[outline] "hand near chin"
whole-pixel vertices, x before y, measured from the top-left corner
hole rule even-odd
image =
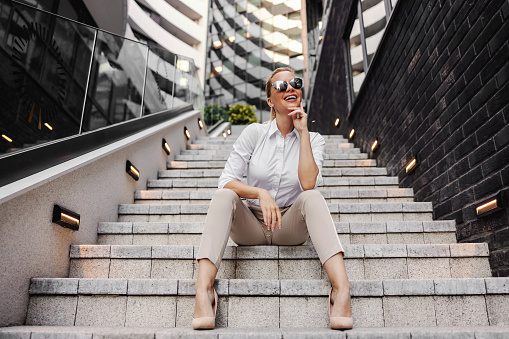
[[[262,210],[264,222],[268,230],[274,231],[277,225],[280,230],[282,226],[282,218],[280,210],[278,206],[270,194],[266,190],[262,190],[259,196],[259,200],[260,206]]]
[[[293,123],[295,128],[299,133],[307,129],[307,115],[304,111],[302,102],[301,100],[300,106],[292,110],[288,115],[293,118]]]

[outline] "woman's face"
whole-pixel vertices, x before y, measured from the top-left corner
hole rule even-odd
[[[295,89],[289,84],[290,80],[294,79],[295,75],[288,71],[284,71],[275,74],[271,81],[271,84],[279,80],[285,80],[288,84],[286,91],[281,92],[272,87],[271,88],[270,96],[267,100],[269,106],[273,106],[277,113],[282,113],[287,114],[297,108],[300,108],[301,102],[302,93],[301,89]]]

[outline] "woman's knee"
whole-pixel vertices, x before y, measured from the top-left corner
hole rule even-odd
[[[307,191],[303,191],[298,197],[306,200],[320,200],[320,201],[324,200],[323,196],[320,191],[316,190],[305,190]]]
[[[217,203],[224,203],[229,204],[235,201],[239,198],[237,194],[232,190],[228,189],[220,189],[216,190],[212,198],[211,205],[213,203],[212,202]]]

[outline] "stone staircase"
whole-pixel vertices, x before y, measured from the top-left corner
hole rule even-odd
[[[71,246],[69,278],[32,278],[26,326],[0,329],[0,338],[97,338],[123,337],[163,338],[203,336],[217,338],[237,337],[264,338],[436,338],[509,338],[509,278],[491,278],[487,244],[456,244],[454,221],[433,221],[431,203],[413,201],[412,189],[399,188],[397,178],[387,176],[387,171],[339,136],[326,136],[326,158],[323,169],[324,185],[319,188],[328,203],[340,239],[345,249],[345,262],[351,285],[354,330],[342,332],[329,330],[327,298],[330,284],[310,241],[301,246],[236,246],[230,239],[216,282],[219,299],[216,331],[197,332],[190,329],[194,308],[194,284],[197,272],[196,255],[209,202],[217,186],[217,180],[231,150],[232,140],[220,138],[200,138],[168,164],[169,169],[159,171],[158,179],[147,182],[147,190],[135,192],[135,203],[119,205],[117,222],[106,222],[98,224],[98,244]]]

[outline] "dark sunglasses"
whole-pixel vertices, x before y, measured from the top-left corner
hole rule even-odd
[[[282,80],[280,80],[273,82],[272,85],[276,90],[281,92],[286,91],[288,87],[288,83],[287,82]],[[295,89],[299,89],[302,88],[303,84],[303,79],[301,78],[295,78],[291,80],[290,80],[289,84]]]

